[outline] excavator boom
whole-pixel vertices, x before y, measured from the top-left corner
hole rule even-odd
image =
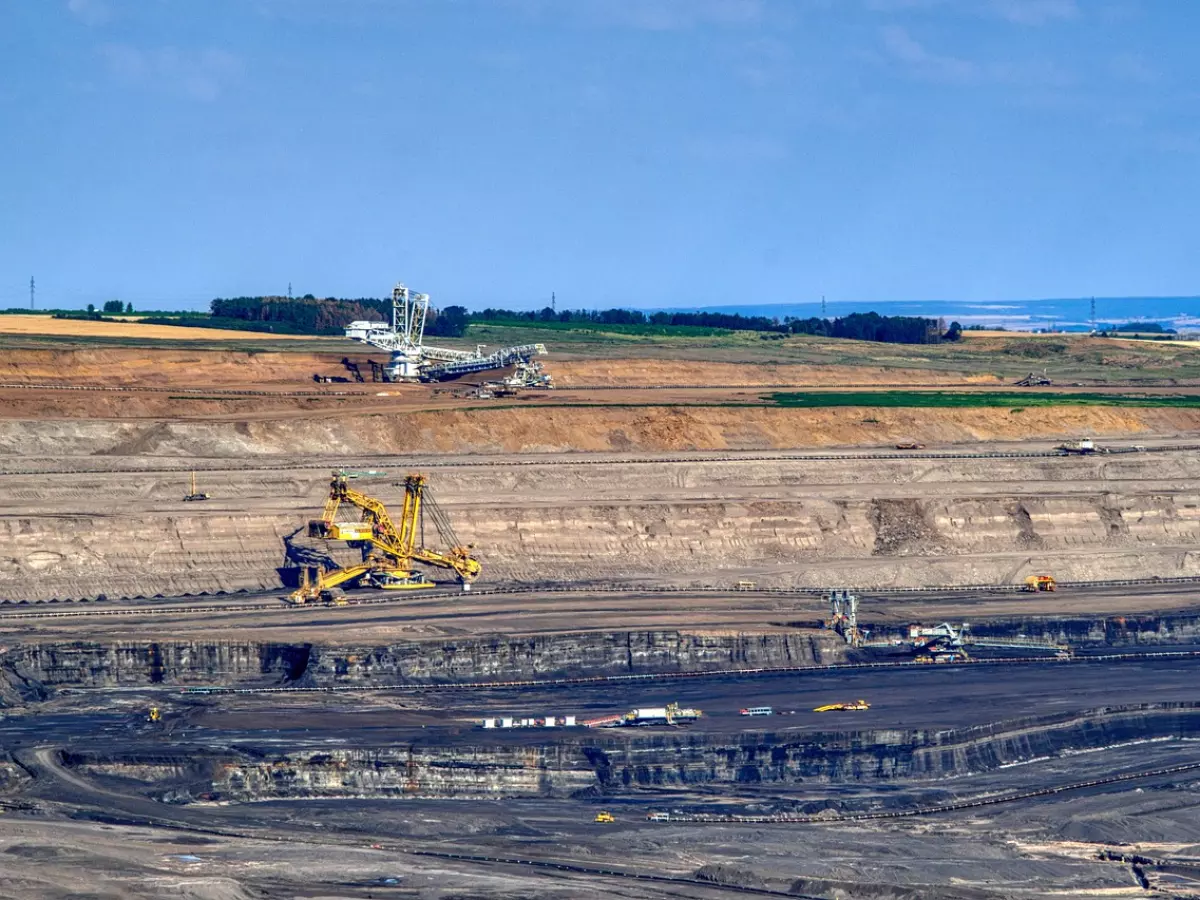
[[[330,592],[340,585],[361,577],[372,570],[372,565],[365,565],[347,567],[320,573],[315,581],[310,582],[306,568],[300,587],[289,595],[288,602],[293,605],[306,605],[327,600],[332,601],[333,596]]]
[[[481,572],[481,563],[466,552],[464,548],[455,548],[445,554],[429,550],[421,549],[414,551],[413,558],[431,565],[453,569],[466,581],[473,581]]]
[[[370,557],[364,552],[364,565],[335,570],[319,576],[318,585],[303,587],[293,595],[293,602],[307,602],[296,595],[319,596],[321,591],[371,572],[395,583],[402,583],[407,587],[433,586],[410,572],[413,561],[454,571],[465,586],[481,574],[481,565],[471,552],[472,547],[460,543],[450,526],[448,519],[429,493],[424,476],[412,473],[403,481],[404,499],[399,522],[394,521],[382,501],[349,487],[346,473],[334,471],[321,519],[309,523],[310,536],[358,544],[372,549]],[[436,550],[423,546],[423,515],[428,508],[437,531],[448,549]],[[360,511],[359,523],[337,522],[338,513],[344,503]]]

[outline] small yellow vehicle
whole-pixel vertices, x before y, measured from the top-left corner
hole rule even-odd
[[[1053,576],[1047,575],[1033,575],[1026,578],[1024,590],[1031,592],[1055,592],[1057,585],[1056,580]]]
[[[615,819],[612,814],[606,811],[601,811],[595,816],[594,823],[607,824],[614,823]]]
[[[150,707],[147,717],[147,722],[156,723],[161,720],[161,710],[157,707]]]
[[[814,712],[851,711],[865,710],[870,709],[870,704],[864,700],[860,699],[855,701],[834,703],[821,706],[814,709]]]

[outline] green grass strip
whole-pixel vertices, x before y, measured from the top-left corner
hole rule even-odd
[[[681,336],[702,337],[725,336],[733,334],[734,330],[707,326],[639,324],[618,324],[614,323],[541,321],[524,319],[487,319],[473,316],[469,325],[521,329],[535,329],[562,332],[575,332],[587,334],[613,334],[643,336]]]
[[[780,392],[763,395],[764,399],[785,407],[810,408],[846,407],[909,407],[974,408],[988,407],[1027,408],[1063,405],[1125,407],[1161,407],[1200,408],[1200,395],[1159,395],[1137,394],[964,391],[960,392],[932,391],[830,391],[826,392]]]

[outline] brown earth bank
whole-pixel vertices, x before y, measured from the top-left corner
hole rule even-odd
[[[640,461],[635,455],[605,459],[553,456],[512,466],[462,458],[428,470],[431,486],[463,541],[472,543],[485,566],[483,584],[583,583],[730,587],[746,577],[764,586],[850,586],[866,588],[1013,583],[1043,571],[1074,581],[1200,574],[1200,496],[1195,488],[1200,466],[1191,450],[1165,450],[1086,457],[826,459],[742,457]],[[212,497],[203,504],[182,502],[189,487],[186,471],[5,475],[0,503],[0,596],[12,600],[171,594],[279,588],[291,537],[321,510],[329,489],[329,470],[318,464],[307,468],[260,468],[201,473],[201,485]],[[394,458],[363,466],[385,472],[357,483],[395,511],[403,501],[397,481],[412,462]],[[525,614],[523,628],[551,627]]]
[[[848,407],[817,409],[712,406],[588,407],[541,406],[439,410],[392,414],[295,417],[273,420],[215,422],[0,420],[0,455],[144,455],[221,458],[304,453],[538,453],[572,451],[756,450],[887,445],[905,440],[949,444],[983,441],[1012,441],[1074,437],[1175,436],[1200,432],[1200,409],[1067,406],[1028,408],[1019,411],[1001,408],[951,409]]]
[[[311,387],[313,374],[348,376],[341,362],[343,356],[361,365],[366,378],[370,379],[369,359],[384,363],[388,355],[382,351],[364,351],[362,346],[347,342],[345,354],[308,352],[303,350],[253,353],[236,351],[112,348],[12,349],[0,361],[0,382],[162,386],[218,386],[293,385],[297,388]],[[563,387],[588,386],[718,385],[741,386],[788,384],[833,386],[891,384],[999,383],[995,375],[946,372],[907,367],[735,363],[640,359],[590,360],[563,360],[551,355],[544,363]],[[245,338],[245,333],[223,332]]]
[[[664,504],[581,504],[529,510],[456,511],[459,535],[476,544],[487,568],[482,586],[563,584],[731,587],[746,577],[765,587],[817,588],[844,585],[865,589],[909,588],[927,585],[1014,584],[1033,574],[1050,571],[1065,580],[1200,576],[1195,493],[1185,498],[1121,497],[1111,505],[1095,498],[1032,500],[1006,496],[957,501],[699,502]],[[113,518],[102,515],[0,519],[0,598],[12,600],[136,596],[282,588],[286,578],[285,537],[298,528],[299,516],[217,515],[200,518],[178,515]],[[659,605],[650,610],[657,615],[687,615]]]

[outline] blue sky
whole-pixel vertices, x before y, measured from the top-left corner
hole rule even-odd
[[[118,297],[140,306],[203,308],[213,296],[277,293],[381,297],[398,279],[432,294],[436,304],[541,306],[555,290],[560,307],[696,305],[909,300],[981,302],[1054,296],[1195,295],[1200,281],[1195,235],[1200,196],[1200,1],[1167,0],[0,0],[0,306],[24,305],[35,274],[40,304],[72,306]]]

